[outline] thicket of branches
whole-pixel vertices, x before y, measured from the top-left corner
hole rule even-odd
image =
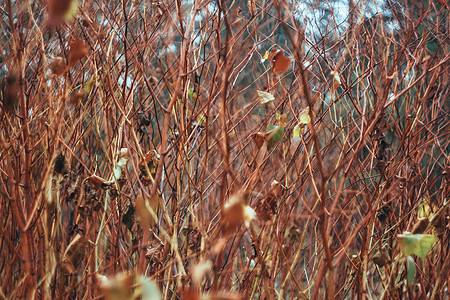
[[[449,138],[449,4],[444,1],[387,1],[382,4],[351,0],[337,7],[338,2],[249,1],[137,1],[65,0],[1,1],[0,200],[0,297],[4,299],[87,299],[103,297],[110,299],[202,299],[400,299],[448,299],[450,259],[449,244],[449,197],[450,187]],[[380,12],[368,15],[367,10],[376,8]]]

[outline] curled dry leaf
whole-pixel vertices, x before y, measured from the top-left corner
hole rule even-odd
[[[127,148],[122,148],[119,153],[118,160],[118,161],[114,169],[114,177],[117,181],[118,180],[122,178],[122,174],[126,171],[126,166],[129,159],[128,150]]]
[[[81,102],[85,95],[83,92],[73,92],[70,97],[70,103],[75,106],[81,103]]]
[[[141,180],[143,184],[147,185],[152,183],[153,176],[156,174],[157,169],[160,157],[159,153],[155,150],[153,150],[146,153],[139,163],[140,177]],[[147,168],[150,173],[148,175]]]
[[[106,181],[106,180],[96,175],[93,175],[89,177],[88,176],[87,180],[91,186],[92,187],[98,190],[102,188]]]
[[[430,223],[428,218],[424,217],[426,218],[419,218],[417,222],[415,224],[412,230],[411,231],[412,234],[421,234],[425,232],[429,224]]]
[[[71,67],[75,65],[78,61],[82,59],[88,55],[88,51],[87,47],[83,41],[79,39],[75,39],[69,43],[69,66]]]
[[[272,94],[267,92],[258,90],[257,93],[259,101],[262,104],[267,104],[273,102],[275,98],[274,97]]]
[[[265,139],[265,133],[262,132],[258,132],[253,135],[252,134],[252,138],[256,145],[258,149],[261,148],[264,143]]]
[[[67,275],[76,273],[80,265],[86,254],[87,246],[88,242],[87,239],[79,234],[76,235],[76,236],[68,246],[63,256],[62,263],[61,268],[62,266],[63,273]]]
[[[339,73],[336,71],[332,71],[331,74],[333,77],[332,84],[332,88],[333,92],[337,90],[341,84],[341,79],[340,81]]]

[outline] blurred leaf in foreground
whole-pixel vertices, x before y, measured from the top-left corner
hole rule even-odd
[[[412,254],[414,254],[423,259],[424,259],[430,250],[433,244],[435,239],[433,235],[429,234],[400,234],[397,235],[400,248],[402,252],[406,257]]]
[[[114,276],[109,276],[109,277],[97,274],[95,279],[99,286],[105,300],[133,300],[137,299],[148,300],[158,300],[163,299],[156,283],[150,279],[142,276],[138,276],[132,273],[121,273]]]
[[[407,281],[408,285],[412,285],[414,281],[416,273],[416,266],[414,260],[411,256],[408,256],[407,259],[408,264],[407,269]]]
[[[78,8],[78,0],[47,0],[47,7],[49,15],[50,21],[53,24],[57,24],[65,22],[69,22],[73,20],[77,14]]]
[[[80,39],[75,39],[69,43],[69,66],[71,67],[75,65],[78,61],[82,59],[88,55],[88,49],[84,42]]]

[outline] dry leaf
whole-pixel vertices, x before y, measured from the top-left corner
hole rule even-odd
[[[53,24],[57,24],[65,22],[63,21],[69,22],[73,20],[76,15],[78,8],[78,0],[47,0],[47,7],[49,15],[49,21]]]
[[[98,190],[102,188],[103,184],[107,181],[102,178],[96,175],[93,175],[87,178],[88,181],[91,186]]]
[[[341,84],[341,81],[339,75],[340,74],[336,71],[332,71],[331,74],[333,76],[332,85],[332,89],[334,93]]]
[[[17,73],[13,71],[9,72],[9,73],[6,78],[4,87],[2,93],[3,91],[3,107],[5,111],[12,111],[19,100],[20,86],[20,80],[18,74],[15,74]]]
[[[252,138],[256,145],[258,149],[261,148],[264,143],[265,139],[265,133],[261,132],[258,132],[254,134],[253,133]]]
[[[291,64],[291,59],[288,57],[284,56],[284,54],[282,50],[275,50],[275,52],[272,58],[273,70],[274,73],[277,74],[285,72],[288,70]],[[274,51],[273,49],[271,53]],[[270,59],[270,54],[269,57]]]
[[[262,104],[267,104],[273,102],[275,98],[274,97],[271,93],[266,92],[258,90],[257,92],[259,101]]]
[[[223,222],[222,225],[222,229],[224,234],[228,234],[233,232],[244,222],[247,227],[249,226],[251,221],[256,217],[256,212],[252,208],[245,204],[246,193],[240,193],[234,195],[230,197],[228,202],[224,206],[222,210],[222,218]]]
[[[82,40],[78,39],[74,40],[69,43],[69,66],[71,67],[80,60],[87,56],[88,54],[88,50],[85,44]]]
[[[199,300],[201,299],[200,294],[197,288],[190,288],[183,291],[181,298],[183,300]]]
[[[144,229],[148,229],[151,225],[155,224],[155,220],[152,215],[150,211],[150,207],[152,209],[155,215],[156,215],[160,199],[159,197],[153,197],[149,199],[144,199],[144,198],[140,196],[136,198],[135,203],[135,211],[137,215],[141,225]]]
[[[425,232],[429,224],[430,223],[428,218],[426,217],[424,218],[419,218],[418,220],[413,227],[413,228],[411,231],[412,234],[421,234]]]
[[[70,97],[70,100],[69,100],[72,105],[76,106],[81,103],[82,99],[84,98],[85,94],[81,92],[73,92]]]
[[[226,245],[227,241],[225,238],[219,238],[219,240],[215,242],[214,243],[213,247],[211,248],[211,252],[214,254],[218,254],[222,252]]]
[[[159,153],[155,150],[153,150],[146,153],[139,163],[140,176],[140,180],[141,180],[143,184],[147,185],[152,183],[152,179],[154,175],[155,176],[157,169],[160,157]],[[150,175],[147,173],[146,164],[150,174]]]
[[[136,299],[151,300],[161,300],[162,296],[156,283],[148,278],[142,276],[138,276],[133,273],[128,272],[126,273],[120,273],[114,276],[107,277],[102,275],[96,274],[95,280],[99,286],[105,300],[132,300]]]
[[[261,63],[264,63],[269,57],[270,52],[268,51],[266,51],[264,55],[261,59]]]
[[[67,68],[66,62],[64,58],[60,57],[56,57],[54,58],[49,58],[49,63],[50,61],[49,67],[53,74],[58,75],[62,75],[66,72]]]
[[[76,236],[68,246],[64,254],[62,261],[62,268],[63,272],[67,275],[76,273],[82,260],[84,259],[86,252],[88,243],[87,239],[79,234],[76,235]]]

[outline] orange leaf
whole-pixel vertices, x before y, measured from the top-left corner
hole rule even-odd
[[[291,61],[289,57],[284,56],[284,54],[282,50],[276,50],[276,52],[273,56],[272,60],[273,68],[273,72],[277,74],[280,73],[287,71],[291,64]],[[273,51],[273,49],[270,55],[269,53],[269,59],[271,55]]]
[[[78,39],[76,39],[69,43],[69,66],[71,67],[80,60],[87,56],[88,54],[88,50],[85,44],[82,40]]]

